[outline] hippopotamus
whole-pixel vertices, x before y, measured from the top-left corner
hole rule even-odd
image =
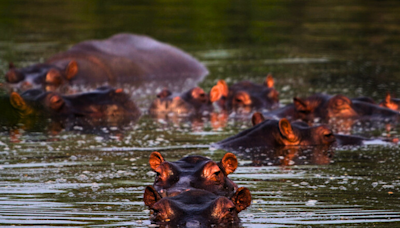
[[[209,99],[209,95],[204,92],[204,90],[199,87],[196,87],[180,94],[171,92],[167,89],[162,90],[161,92],[157,94],[157,98],[153,101],[149,108],[150,115],[159,117],[172,115],[183,116],[198,115],[202,116],[210,113],[213,109],[212,105]]]
[[[154,184],[154,188],[163,196],[173,196],[185,191],[192,189],[201,189],[209,191],[217,195],[231,197],[237,189],[237,185],[233,181],[228,178],[228,175],[236,170],[238,163],[235,155],[231,153],[226,153],[223,157],[220,162],[215,162],[203,156],[187,156],[177,161],[171,162],[166,161],[159,152],[152,152],[149,161],[151,169],[157,173]]]
[[[306,124],[307,123],[296,121],[291,123],[288,119],[284,118],[278,120],[272,119],[254,118],[255,115],[263,115],[257,113],[252,116],[254,126],[235,135],[212,145],[212,147],[233,151],[243,151],[247,149],[260,148],[267,148],[271,149],[288,146],[307,146],[326,145],[330,145],[334,143],[336,139],[331,130],[328,126],[322,125],[311,127]]]
[[[216,102],[223,110],[227,110],[229,112],[233,112],[243,114],[248,114],[255,110],[269,110],[277,108],[279,105],[279,94],[274,87],[274,81],[273,76],[269,74],[266,78],[263,85],[256,84],[249,81],[245,81],[239,82],[229,87],[229,88],[224,80],[219,80],[217,84],[211,90],[210,94],[210,98],[211,102]]]
[[[16,91],[11,93],[12,94],[0,96],[0,105],[1,109],[0,116],[0,124],[3,128],[7,129],[8,128],[21,127],[25,130],[31,129],[36,125],[41,125],[45,123],[44,110],[37,107],[33,103],[31,98],[43,93],[43,91],[39,90],[29,90],[19,95]]]
[[[196,228],[219,227],[239,227],[240,223],[238,213],[250,206],[251,202],[251,195],[249,190],[244,187],[239,188],[231,197],[216,195],[208,191],[197,189],[187,191],[172,197],[162,197],[153,186],[147,186],[143,198],[146,206],[148,206],[151,211],[151,222],[163,227],[185,227]]]
[[[188,79],[194,84],[202,80],[204,76],[208,74],[206,67],[190,55],[177,48],[146,36],[133,34],[121,33],[104,40],[92,40],[84,41],[73,46],[69,50],[57,54],[49,58],[45,62],[18,69],[11,63],[10,68],[5,77],[6,82],[18,88],[23,89],[43,87],[47,90],[55,90],[71,84],[76,85],[90,85],[124,83],[128,83],[139,84],[146,81],[153,81],[159,83],[167,81],[172,81],[179,86]]]
[[[89,124],[89,126],[120,126],[137,120],[141,114],[139,110],[128,94],[124,93],[122,89],[116,89],[108,86],[104,86],[92,91],[71,95],[64,95],[54,92],[45,92],[35,97],[36,106],[40,106],[46,113],[49,117],[56,121],[62,121],[66,122],[71,121],[74,123],[84,124]]]
[[[387,93],[385,99],[379,103],[379,106],[391,109],[391,110],[400,111],[400,99],[398,98],[392,98],[391,94],[389,93]]]
[[[304,99],[296,97],[293,99],[293,103],[279,109],[263,113],[267,116],[282,118],[287,118],[293,120],[299,119],[309,123],[316,122],[328,123],[332,120],[343,119],[366,120],[384,120],[397,121],[399,117],[399,113],[389,109],[381,107],[371,102],[368,102],[364,99],[351,99],[343,95],[335,95],[335,96],[324,94],[316,94]]]

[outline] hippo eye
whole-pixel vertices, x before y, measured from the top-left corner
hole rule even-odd
[[[228,209],[230,213],[233,213],[235,209],[235,207],[232,207]]]
[[[239,103],[242,103],[242,100],[239,98],[235,98],[235,101]]]
[[[308,110],[300,110],[297,112],[304,114],[308,114],[311,112]]]

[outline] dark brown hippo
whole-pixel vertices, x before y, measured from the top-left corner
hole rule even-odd
[[[392,98],[391,94],[389,93],[387,93],[385,98],[386,99],[382,101],[378,104],[382,107],[388,108],[392,110],[399,111],[400,111],[400,99],[398,98]]]
[[[173,196],[192,189],[201,189],[209,191],[217,195],[231,197],[237,189],[237,185],[231,180],[227,176],[236,170],[238,163],[235,155],[231,153],[226,153],[219,163],[202,156],[188,156],[177,161],[171,162],[165,161],[162,155],[158,152],[153,152],[150,156],[149,162],[152,169],[157,175],[154,183],[154,187],[162,196]]]
[[[37,124],[42,125],[46,122],[45,120],[46,118],[44,110],[37,106],[32,98],[44,93],[40,90],[29,90],[21,94],[16,93],[18,92],[13,92],[9,95],[0,96],[0,126],[5,130],[12,128],[21,128],[25,130],[29,130],[34,128]]]
[[[179,49],[146,36],[140,35],[121,33],[104,40],[91,40],[82,42],[75,45],[68,50],[55,55],[49,58],[45,63],[37,64],[28,67],[17,69],[10,63],[10,69],[6,74],[5,78],[7,83],[24,90],[30,88],[36,88],[44,86],[48,90],[54,90],[70,84],[79,85],[90,85],[124,83],[128,83],[139,84],[146,81],[153,81],[159,83],[167,81],[174,81],[174,84],[181,85],[185,80],[190,79],[194,85],[203,78],[208,72],[206,68],[193,57]]]
[[[184,116],[199,115],[201,116],[209,114],[213,108],[211,102],[210,104],[209,95],[204,92],[204,90],[199,87],[196,87],[180,94],[176,93],[172,93],[167,89],[162,90],[157,96],[150,106],[149,111],[150,115],[157,117],[162,117],[174,115],[180,116]]]
[[[128,94],[124,93],[122,89],[115,89],[108,86],[104,86],[90,92],[81,93],[72,95],[64,95],[54,92],[46,92],[34,98],[36,105],[41,107],[52,120],[75,124],[81,124],[91,126],[120,126],[137,120],[140,115],[140,111],[132,100]]]
[[[253,114],[253,124],[256,124],[251,128],[243,131],[236,135],[211,145],[214,147],[232,151],[243,151],[254,148],[267,148],[271,149],[288,146],[306,146],[327,145],[332,145],[335,141],[335,137],[330,129],[325,125],[323,125],[312,127],[303,122],[290,122],[285,118],[279,119],[281,120],[269,119],[264,120],[260,117],[256,119]],[[260,114],[258,113],[254,115]]]
[[[293,99],[293,103],[279,109],[264,113],[267,116],[281,118],[287,118],[291,120],[302,120],[308,123],[319,122],[326,123],[330,123],[330,121],[345,120],[374,120],[393,121],[397,121],[399,117],[399,113],[389,109],[381,107],[371,102],[364,99],[351,99],[343,95],[337,95],[333,96],[325,94],[316,94],[304,99],[296,97]]]
[[[171,197],[162,197],[153,186],[149,186],[145,189],[144,198],[145,205],[148,206],[151,211],[151,222],[156,224],[160,227],[178,227],[197,228],[220,227],[240,227],[240,220],[237,214],[251,205],[251,196],[250,192],[247,188],[241,187],[234,193],[232,197],[228,197],[216,195],[207,191],[198,189],[186,191],[178,195]]]
[[[279,93],[275,90],[273,77],[268,74],[263,85],[256,84],[249,81],[245,81],[239,82],[233,85],[228,88],[227,84],[222,80],[218,81],[217,85],[214,86],[210,92],[211,102],[216,102],[223,110],[227,110],[229,112],[235,112],[241,114],[248,114],[256,110],[260,111],[265,109],[269,110],[277,108],[279,105]]]

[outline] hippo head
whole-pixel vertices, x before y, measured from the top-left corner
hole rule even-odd
[[[234,136],[230,137],[215,144],[213,144],[213,147],[241,152],[249,150],[268,150],[286,147],[289,146],[314,146],[331,145],[336,141],[332,131],[325,125],[311,127],[307,124],[303,122],[289,122],[285,117],[279,120],[269,119],[264,120],[264,117],[258,112],[253,115],[252,121],[254,125],[253,127],[243,131]]]
[[[196,114],[202,114],[206,111],[210,111],[211,107],[211,103],[209,102],[208,95],[199,87],[195,87],[179,95],[171,93],[170,91],[166,89],[162,90],[158,95],[157,93],[157,99],[153,101],[151,105],[149,110],[150,114],[155,115],[161,114],[162,115],[174,114],[180,116],[186,116]]]
[[[75,77],[78,71],[78,67],[77,62],[73,60],[63,69],[62,69],[57,66],[49,64],[38,64],[23,68],[19,69],[15,68],[13,64],[10,64],[9,69],[5,76],[5,81],[12,86],[24,91],[28,89],[44,87],[48,91],[52,91],[57,90],[64,85],[68,83],[71,79]]]
[[[304,146],[329,145],[336,141],[332,131],[329,127],[325,125],[321,125],[312,127],[309,126],[303,122],[296,122],[290,123],[286,118],[282,118],[278,123],[278,128],[276,129],[281,134],[275,134],[277,142],[282,145],[285,146],[299,145]]]
[[[233,85],[228,89],[226,83],[222,80],[219,81],[216,86],[213,87],[210,93],[211,102],[217,102],[217,104],[227,110],[245,114],[250,113],[254,110],[271,109],[276,108],[279,104],[279,94],[274,87],[274,81],[271,75],[268,75],[263,85],[254,84],[254,83],[247,81],[240,82]]]
[[[305,99],[303,99],[296,97],[293,100],[294,105],[297,119],[300,119],[308,123],[313,122],[316,120],[320,120],[327,121],[333,118],[350,118],[357,117],[357,112],[353,109],[352,105],[352,101],[347,97],[343,95],[339,95],[331,96],[323,94],[316,94]]]
[[[115,89],[107,86],[103,86],[91,92],[72,95],[61,95],[55,92],[48,92],[38,97],[38,101],[44,108],[48,112],[50,116],[60,118],[73,118],[77,117],[87,119],[91,121],[99,121],[107,123],[114,123],[126,118],[131,119],[137,118],[140,113],[135,104],[130,100],[129,96],[120,89]]]
[[[241,187],[234,193],[232,197],[228,198],[224,196],[219,196],[204,190],[196,189],[187,191],[172,197],[162,197],[153,186],[149,186],[145,188],[144,199],[145,205],[149,207],[151,211],[151,221],[161,227],[188,227],[195,228],[218,227],[239,227],[240,220],[238,216],[239,212],[247,208],[251,203],[251,196],[250,192],[247,188]]]
[[[163,195],[169,196],[173,196],[185,191],[193,189],[201,189],[206,190],[218,195],[230,197],[237,188],[237,185],[226,176],[237,169],[238,162],[235,155],[231,153],[226,153],[219,163],[215,162],[203,156],[188,156],[172,163],[165,160],[159,152],[153,152],[150,156],[149,162],[152,169],[157,175],[154,184],[155,189]]]

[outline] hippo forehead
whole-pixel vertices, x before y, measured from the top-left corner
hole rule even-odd
[[[200,156],[189,156],[174,162],[167,162],[171,164],[172,164],[181,172],[181,176],[187,175],[191,175],[198,171],[202,170],[205,165],[209,162],[213,162],[213,161],[207,158]]]

